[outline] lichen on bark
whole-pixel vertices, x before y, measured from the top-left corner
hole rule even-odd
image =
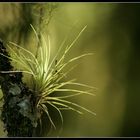
[[[35,101],[35,97],[33,95],[32,91],[30,91],[26,84],[22,82],[22,74],[21,72],[19,73],[0,73],[0,81],[1,89],[3,93],[3,104],[1,118],[4,124],[5,128],[8,137],[29,137],[33,136],[34,130],[36,128],[37,124],[37,120],[34,108]],[[0,71],[9,71],[13,70],[13,67],[9,59],[1,55],[0,56]],[[3,43],[0,40],[0,53],[6,56],[9,56]]]

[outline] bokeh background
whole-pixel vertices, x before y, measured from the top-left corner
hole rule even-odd
[[[29,48],[34,49],[34,43],[32,43],[32,30],[29,24],[33,24],[36,28],[39,24],[38,7],[42,6],[46,8],[44,14],[47,21],[42,27],[51,37],[52,53],[56,52],[60,44],[67,35],[70,35],[66,43],[70,43],[72,41],[85,25],[87,25],[86,29],[74,46],[74,48],[70,51],[69,56],[70,58],[81,54],[91,52],[95,54],[93,56],[89,56],[81,60],[78,66],[71,72],[70,77],[76,77],[78,81],[96,87],[98,90],[93,91],[96,96],[91,98],[91,96],[80,96],[76,99],[80,104],[93,111],[98,115],[94,116],[86,112],[83,116],[70,112],[64,112],[64,124],[62,133],[58,136],[63,137],[136,137],[140,136],[140,113],[139,109],[140,105],[140,3],[99,3],[73,2],[53,3],[48,3],[0,3],[0,38],[5,42],[12,41],[18,44],[22,44],[25,48]],[[0,137],[6,137],[6,132],[3,131],[3,123],[0,122]],[[49,136],[57,136],[56,131]]]

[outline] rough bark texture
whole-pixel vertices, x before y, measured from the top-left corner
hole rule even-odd
[[[3,94],[3,98],[4,102],[2,112],[1,118],[4,123],[5,128],[7,131],[7,136],[10,137],[30,137],[34,134],[33,133],[35,126],[36,128],[37,122],[35,118],[33,107],[35,103],[35,99],[33,96],[33,94],[29,89],[22,81],[22,73],[0,73],[0,83]],[[7,58],[1,55],[0,56],[0,71],[6,71],[13,70],[13,66],[11,66],[10,60]],[[0,53],[5,55],[8,56],[8,54],[2,42],[0,42]]]

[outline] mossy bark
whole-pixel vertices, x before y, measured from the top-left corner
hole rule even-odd
[[[33,114],[34,113],[34,109],[35,99],[32,92],[29,89],[22,81],[22,73],[0,73],[0,83],[3,94],[3,101],[4,101],[1,118],[7,131],[7,136],[10,137],[32,137],[35,127],[33,124],[33,121],[28,117],[27,113]],[[11,64],[9,59],[1,55],[0,56],[0,71],[9,71],[13,70],[13,66]],[[8,56],[8,53],[2,42],[0,42],[0,53],[5,55]]]

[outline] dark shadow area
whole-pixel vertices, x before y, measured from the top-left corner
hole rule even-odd
[[[106,98],[111,98],[111,96],[115,96],[113,92],[116,87],[114,86],[122,86],[125,90],[125,100],[124,104],[125,104],[124,116],[123,120],[121,133],[120,136],[125,137],[135,137],[140,136],[139,129],[140,131],[140,113],[139,109],[140,103],[139,98],[140,100],[140,90],[139,86],[140,80],[140,38],[139,34],[140,30],[140,17],[139,19],[140,11],[140,5],[138,4],[134,4],[130,3],[132,4],[118,4],[118,5],[111,18],[110,19],[108,30],[110,34],[110,40],[112,44],[108,51],[108,60],[110,63],[110,72],[112,76],[112,78],[111,83],[107,89],[108,93],[110,93],[108,97]],[[118,94],[120,93],[115,93]]]

